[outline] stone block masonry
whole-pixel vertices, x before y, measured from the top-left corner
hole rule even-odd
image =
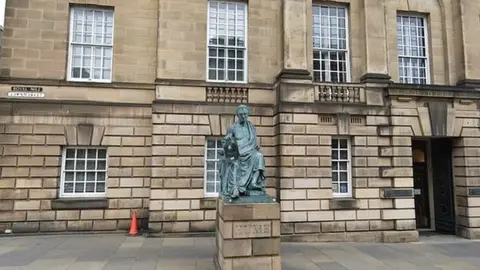
[[[11,111],[20,111],[15,115],[0,115],[0,139],[2,143],[0,159],[0,232],[10,228],[14,233],[35,232],[86,231],[107,231],[128,229],[132,210],[136,210],[140,220],[145,220],[148,216],[150,178],[151,170],[151,129],[150,120],[142,117],[143,113],[137,114],[143,110],[147,113],[150,109],[144,108],[96,106],[89,108],[100,113],[95,117],[78,117],[73,113],[67,116],[64,111],[69,111],[84,115],[86,109],[79,105],[65,105],[62,112],[56,105],[36,106],[36,113],[32,116],[27,109],[32,104],[10,104],[2,103],[1,106],[9,106]],[[94,198],[77,196],[72,198],[61,197],[62,155],[64,147],[78,148],[97,147],[106,148],[108,157],[107,163],[106,194]]]
[[[128,229],[132,209],[137,212],[142,227],[156,233],[214,232],[216,216],[215,168],[206,173],[206,141],[221,138],[235,118],[236,102],[248,103],[267,167],[267,192],[278,199],[280,206],[280,232],[284,240],[303,241],[414,241],[418,238],[415,207],[412,142],[418,139],[449,138],[453,140],[453,187],[449,190],[454,196],[448,222],[458,235],[471,239],[480,237],[480,146],[479,101],[480,55],[477,51],[478,35],[463,34],[479,32],[480,1],[454,1],[449,6],[433,0],[385,1],[341,0],[344,10],[337,5],[327,13],[346,23],[347,61],[337,67],[345,71],[318,71],[313,47],[316,24],[324,18],[326,1],[271,0],[247,1],[246,28],[235,30],[238,47],[217,51],[210,43],[215,15],[208,11],[208,1],[149,0],[127,1],[99,0],[10,0],[6,3],[2,53],[0,61],[0,231],[11,228],[15,232],[110,231]],[[70,10],[74,6],[113,9],[113,56],[102,64],[112,63],[111,81],[68,81]],[[106,195],[68,198],[61,197],[63,153],[65,147],[103,147],[108,151]],[[426,84],[400,84],[397,34],[399,10],[414,14],[428,14],[424,25],[428,30]],[[208,74],[224,67],[228,78],[233,63],[236,70],[244,69],[246,82],[208,81]],[[348,139],[348,147],[343,149],[342,174],[334,169],[333,141],[337,138]],[[41,87],[43,97],[11,97],[12,87]],[[332,80],[345,73],[347,83],[318,81],[319,77]],[[334,193],[340,180],[350,184],[341,194]],[[219,4],[219,9],[233,15],[232,5]],[[82,52],[82,63],[95,62]],[[430,209],[433,223],[438,209]],[[240,14],[235,25],[243,24]]]
[[[194,107],[183,105],[162,104],[156,103],[154,107],[152,117],[152,175],[150,191],[149,228],[153,233],[211,232],[215,230],[215,206],[211,206],[217,198],[208,195],[205,183],[206,176],[205,171],[206,143],[207,139],[221,139],[226,133],[228,126],[234,122],[236,106],[226,106],[202,105]],[[272,195],[276,195],[276,160],[275,135],[273,125],[273,110],[259,107],[252,107],[249,119],[256,127],[262,151],[264,155],[267,168],[267,192]]]
[[[280,255],[280,207],[278,203],[238,204],[225,203],[220,197],[217,206],[216,232],[214,262],[217,270],[236,269],[254,269],[277,270],[281,270]]]
[[[412,155],[408,136],[406,142],[402,138],[379,136],[378,129],[382,122],[388,121],[388,116],[380,113],[376,116],[351,115],[340,117],[334,114],[309,112],[293,105],[278,114],[279,133],[280,173],[281,230],[284,240],[302,241],[404,241],[403,238],[386,237],[384,233],[399,231],[408,231],[412,235],[405,241],[416,241],[415,228],[413,198],[405,199],[383,198],[383,190],[394,187],[394,179],[403,180],[399,185],[413,187],[411,163],[407,158]],[[332,190],[333,173],[332,154],[332,143],[333,139],[348,139],[348,145],[348,162],[345,168],[351,187],[351,193],[344,196],[336,196]],[[401,159],[406,156],[406,161]]]
[[[463,237],[471,239],[476,239],[480,238],[480,179],[480,172],[478,158],[480,151],[480,141],[478,128],[463,130],[472,134],[467,137],[457,140],[453,150],[454,168],[454,174],[456,182],[456,187],[455,191],[457,204],[455,209],[458,214],[457,220],[458,224],[457,229],[459,234]]]
[[[114,31],[114,44],[121,44],[125,49],[115,46],[113,60],[114,64],[112,81],[121,82],[152,83],[155,78],[156,52],[157,42],[155,33],[157,29],[157,23],[158,1],[144,0],[137,1],[138,5],[127,4],[120,2],[104,0],[74,0],[58,2],[54,1],[32,0],[30,1],[14,1],[7,3],[5,18],[4,48],[0,62],[3,76],[18,78],[35,78],[61,80],[66,78],[67,55],[69,34],[69,13],[71,5],[95,5],[105,8],[113,8],[115,20]],[[135,34],[135,38],[129,37]]]

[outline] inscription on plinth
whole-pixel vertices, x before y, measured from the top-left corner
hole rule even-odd
[[[228,204],[219,198],[217,212],[216,245],[214,258],[216,270],[254,269],[277,270],[281,269],[280,256],[280,208],[278,203]],[[269,213],[264,215],[254,213]]]
[[[234,227],[233,231],[234,233],[233,237],[236,238],[253,238],[270,237],[271,235],[271,221],[267,221],[263,222],[240,222],[234,223]]]

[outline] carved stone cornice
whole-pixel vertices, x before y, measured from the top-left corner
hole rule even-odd
[[[152,83],[141,83],[119,82],[104,83],[92,82],[76,82],[72,81],[51,79],[33,78],[24,78],[4,77],[0,77],[0,83],[3,84],[31,85],[44,86],[54,86],[77,87],[100,88],[107,88],[128,89],[155,90],[155,85]]]
[[[452,86],[440,85],[426,85],[404,84],[390,84],[388,88],[386,88],[387,96],[429,97],[434,98],[459,98],[476,99],[480,99],[480,92],[473,89],[475,88],[467,87]]]
[[[211,82],[207,82],[203,80],[178,79],[164,79],[158,78],[154,81],[156,85],[181,86],[198,87],[231,87],[244,88],[264,90],[274,90],[274,84],[262,83],[231,83]]]

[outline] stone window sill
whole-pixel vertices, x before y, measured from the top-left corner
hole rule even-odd
[[[108,199],[104,198],[61,198],[52,200],[51,205],[52,210],[69,210],[90,209],[104,209],[108,208]]]
[[[331,210],[350,210],[359,209],[359,207],[357,203],[357,200],[353,198],[334,198],[329,201],[329,206]]]

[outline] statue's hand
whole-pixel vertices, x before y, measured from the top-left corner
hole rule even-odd
[[[258,144],[256,147],[257,152],[259,149],[260,151],[260,146]]]

